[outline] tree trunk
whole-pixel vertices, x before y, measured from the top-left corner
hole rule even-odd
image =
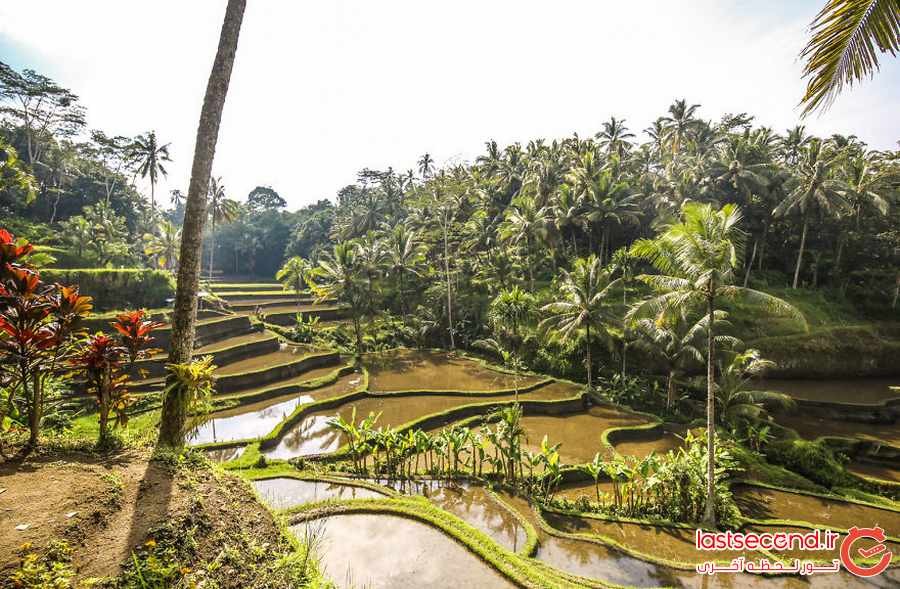
[[[151,179],[151,211],[155,213],[155,183],[156,182]]]
[[[758,244],[759,239],[755,239],[752,250],[751,257],[747,266],[743,283],[743,287],[746,288],[748,287],[750,277],[752,268],[756,257]]]
[[[761,272],[763,269],[763,263],[765,255],[765,251],[766,239],[769,226],[768,223],[764,223],[762,235],[760,241],[759,255],[758,262],[758,266],[757,270]]]
[[[667,395],[666,406],[667,410],[671,409],[674,403],[675,399],[676,388],[675,377],[675,371],[671,370],[668,375],[667,382]]]
[[[892,309],[896,308],[898,300],[900,297],[900,273],[898,273],[895,280],[895,288],[893,297],[892,302]]]
[[[801,241],[796,264],[792,287],[794,289],[798,288],[799,274],[800,272],[805,245],[808,225],[808,220],[806,215],[804,214],[803,226],[802,228]]]
[[[448,328],[450,339],[450,348],[455,350],[455,341],[452,314],[451,281],[450,282],[449,265],[448,228],[449,220],[445,218],[443,230],[444,238],[444,257],[447,297]]]
[[[183,226],[180,260],[172,325],[171,345],[168,362],[181,364],[189,361],[192,353],[202,250],[201,245],[203,227],[206,215],[206,198],[222,113],[232,71],[246,0],[228,0],[217,51],[205,95],[199,123]],[[163,404],[158,445],[180,448],[184,443],[188,396],[180,387],[171,387],[167,393]]]
[[[587,382],[589,391],[592,387],[592,368],[591,345],[591,339],[590,326],[589,322],[586,326],[586,354]]]
[[[704,525],[712,528],[716,528],[715,501],[715,367],[714,344],[714,295],[710,294],[707,298],[708,325],[707,330],[707,463],[707,490],[703,521]]]
[[[837,277],[840,272],[840,265],[844,246],[845,240],[842,232],[838,240],[838,246],[834,264],[833,272],[833,276]]]

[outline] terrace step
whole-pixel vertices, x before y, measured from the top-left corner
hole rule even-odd
[[[327,366],[336,366],[341,359],[337,352],[323,352],[315,353],[294,349],[283,349],[241,360],[216,368],[216,392],[222,395],[262,388],[266,385],[300,376],[316,368]],[[131,389],[138,394],[158,392],[164,388],[165,383],[163,377],[155,377],[134,382]]]
[[[306,317],[318,317],[320,320],[325,321],[340,319],[346,316],[347,312],[346,308],[334,305],[314,305],[279,307],[270,308],[265,310],[266,317],[265,321],[274,325],[285,326],[293,326],[296,322],[296,316],[298,312],[302,312]]]
[[[287,299],[280,297],[273,297],[269,299],[243,300],[230,301],[229,306],[233,312],[253,312],[258,307],[265,309],[269,309],[273,307],[285,307],[293,304],[304,305],[309,305],[317,303],[315,297],[304,297],[299,300],[295,298]]]
[[[252,302],[264,300],[282,300],[288,302],[297,301],[297,293],[272,290],[235,290],[216,294],[220,298],[230,303],[235,302]]]
[[[194,357],[212,355],[214,365],[223,366],[250,357],[267,354],[278,350],[280,346],[277,336],[269,332],[263,331],[254,331],[247,333],[225,338],[195,349],[193,353]],[[165,376],[165,366],[167,359],[166,354],[161,354],[138,363],[138,368],[142,370],[146,379]]]

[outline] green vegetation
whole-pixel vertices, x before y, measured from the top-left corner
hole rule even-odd
[[[101,311],[126,308],[150,308],[163,307],[174,294],[174,281],[170,273],[161,270],[129,268],[121,269],[104,269],[46,269],[42,272],[46,280],[68,284],[78,284],[84,295],[91,296],[96,302],[96,308]]]

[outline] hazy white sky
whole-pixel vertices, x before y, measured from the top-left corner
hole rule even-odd
[[[806,41],[806,28],[825,0],[672,0],[616,2],[601,0],[457,0],[453,2],[398,0],[249,0],[214,166],[233,198],[243,199],[256,184],[271,185],[295,208],[323,197],[330,198],[363,167],[406,169],[426,150],[440,163],[475,158],[488,138],[504,144],[540,137],[593,134],[610,115],[625,117],[632,130],[644,129],[678,96],[702,104],[701,115],[715,119],[725,112],[750,112],[759,122],[782,130],[796,123],[803,87],[797,55]],[[114,0],[30,0],[25,3],[0,3],[0,58],[18,68],[32,67],[77,92],[89,110],[89,124],[113,134],[133,135],[154,128],[162,141],[172,142],[173,163],[158,195],[187,185],[197,120],[226,0],[157,0],[151,3]],[[830,112],[805,122],[817,134],[854,133],[875,148],[895,148],[900,134],[900,60],[886,58],[876,78],[841,96]]]

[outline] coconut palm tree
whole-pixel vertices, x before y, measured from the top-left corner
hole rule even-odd
[[[200,272],[201,243],[204,223],[207,215],[206,198],[219,127],[232,71],[246,0],[228,0],[217,49],[201,112],[187,198],[174,309],[172,320],[172,332],[168,363],[182,366],[190,361],[192,353]],[[167,387],[160,420],[159,445],[178,448],[184,445],[185,426],[190,394],[184,387]]]
[[[608,345],[613,339],[608,329],[617,319],[614,309],[614,298],[618,281],[612,279],[611,272],[602,268],[599,258],[592,254],[589,258],[582,258],[575,261],[572,271],[561,270],[558,299],[542,307],[541,311],[549,315],[540,324],[542,328],[550,328],[565,340],[583,331],[585,339],[585,359],[588,389],[592,386],[593,367],[591,349],[594,334],[600,336]]]
[[[744,237],[740,229],[741,213],[738,205],[728,204],[717,210],[711,205],[688,201],[682,206],[681,220],[669,226],[654,240],[640,239],[632,247],[632,254],[650,261],[661,273],[654,275],[641,275],[637,277],[660,293],[637,304],[628,312],[633,318],[645,313],[657,316],[670,309],[704,307],[707,318],[706,342],[707,384],[707,449],[708,456],[707,475],[707,495],[703,522],[714,528],[716,522],[715,503],[715,313],[722,298],[741,298],[750,303],[766,305],[774,311],[790,314],[802,320],[802,315],[793,307],[781,299],[755,290],[733,286],[738,260],[742,259],[741,253]]]
[[[631,194],[630,190],[625,182],[616,181],[609,170],[605,170],[593,178],[586,187],[586,212],[585,217],[593,224],[597,224],[601,226],[600,258],[601,264],[608,260],[610,247],[610,234],[613,227],[628,224],[637,224],[640,214],[640,209],[636,195]]]
[[[355,242],[357,262],[362,272],[366,277],[367,286],[366,290],[367,300],[367,310],[371,313],[373,309],[375,301],[374,283],[376,278],[382,271],[383,264],[386,259],[386,253],[382,241],[376,238],[374,232],[370,232]]]
[[[534,292],[534,268],[536,262],[533,256],[535,248],[546,238],[549,215],[546,208],[537,206],[533,197],[521,196],[515,199],[507,211],[507,216],[500,230],[501,239],[517,245],[524,244],[525,259],[528,271],[530,290]]]
[[[178,251],[181,240],[181,230],[168,220],[163,220],[158,225],[158,230],[157,234],[144,234],[143,238],[144,246],[144,254],[156,257],[157,264],[167,270],[173,271],[177,267],[178,261]]]
[[[702,349],[706,334],[708,316],[704,315],[695,321],[689,320],[689,309],[677,308],[665,313],[654,319],[646,318],[638,320],[634,329],[636,336],[633,345],[661,364],[667,375],[667,383],[666,408],[671,409],[675,401],[678,381],[693,364],[702,364],[704,360]],[[718,349],[740,345],[738,339],[725,335],[715,335],[715,343]],[[715,311],[715,328],[717,334],[728,325],[725,311]]]
[[[790,396],[777,392],[747,389],[753,379],[761,377],[766,371],[775,366],[774,362],[764,359],[757,349],[749,349],[735,354],[721,372],[720,384],[717,394],[717,414],[721,422],[735,428],[740,424],[754,423],[769,420],[769,410],[777,409],[782,410],[793,408],[797,403]]]
[[[319,266],[313,270],[311,285],[319,303],[333,299],[348,306],[354,325],[356,340],[356,352],[361,354],[363,347],[361,325],[361,316],[365,309],[365,302],[366,298],[361,269],[357,256],[357,250],[353,242],[342,242],[335,245],[332,252],[319,261]]]
[[[419,174],[424,178],[428,178],[431,177],[434,171],[434,160],[430,154],[426,152],[417,162]]]
[[[629,139],[633,139],[635,135],[629,132],[624,119],[616,119],[613,115],[609,121],[602,124],[602,130],[595,135],[598,140],[599,145],[604,148],[608,156],[615,154],[621,158],[630,150],[632,143]]]
[[[238,202],[226,197],[225,188],[220,177],[212,177],[209,183],[208,208],[209,217],[211,222],[210,233],[210,250],[208,272],[208,277],[212,279],[215,247],[215,235],[217,223],[230,223],[238,218],[240,211],[240,206]]]
[[[406,314],[407,310],[405,287],[405,279],[408,274],[418,276],[424,260],[423,246],[418,242],[416,232],[409,230],[406,225],[401,223],[394,227],[390,234],[386,235],[386,260],[389,273],[397,279],[397,293],[400,305],[401,314]]]
[[[685,99],[678,99],[668,108],[669,116],[661,117],[662,133],[661,141],[668,144],[673,155],[677,154],[686,138],[702,124],[701,120],[696,118],[695,114],[700,105],[698,104],[688,105]]]
[[[804,106],[804,115],[818,108],[827,109],[846,84],[851,86],[867,77],[871,77],[879,67],[879,53],[889,52],[894,56],[900,48],[900,13],[896,0],[827,0],[825,5],[815,18],[810,27],[812,35],[799,57],[806,60],[802,77],[809,78],[806,91],[801,101]]]
[[[846,209],[846,202],[842,194],[845,185],[832,176],[836,167],[835,156],[824,149],[821,141],[816,139],[810,142],[804,149],[798,166],[796,170],[795,187],[779,205],[774,209],[773,214],[778,218],[796,210],[800,214],[802,221],[800,244],[795,267],[792,288],[797,289],[801,266],[806,243],[807,232],[811,213],[817,211],[823,214],[838,215]]]
[[[301,296],[306,287],[312,268],[311,264],[305,259],[299,256],[293,256],[287,260],[277,272],[275,278],[283,284],[285,289],[289,288],[294,290],[297,296],[299,305],[301,301]]]
[[[151,185],[151,210],[155,210],[155,186],[160,175],[167,176],[167,171],[164,164],[171,161],[169,151],[169,143],[160,145],[158,141],[154,130],[135,138],[129,149],[130,156],[135,166],[135,172],[143,178],[149,177]]]

